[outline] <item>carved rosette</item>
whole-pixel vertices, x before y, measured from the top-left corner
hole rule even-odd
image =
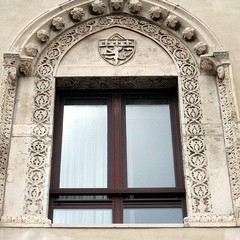
[[[55,31],[59,31],[63,29],[65,25],[64,21],[62,17],[57,17],[53,19],[52,22],[52,27]]]
[[[152,19],[156,21],[160,19],[162,14],[162,9],[159,7],[155,6],[153,7],[149,10],[149,14]]]
[[[49,39],[49,32],[47,30],[43,29],[42,29],[38,31],[37,32],[37,38],[40,42],[44,43],[48,41]]]
[[[204,128],[202,122],[202,107],[199,89],[198,76],[199,75],[197,63],[191,53],[182,42],[160,27],[141,20],[126,16],[116,15],[92,19],[70,29],[58,37],[45,51],[38,63],[35,84],[34,109],[32,119],[33,126],[31,147],[29,149],[30,154],[28,162],[28,172],[26,182],[24,214],[29,215],[46,216],[48,201],[48,191],[50,168],[51,138],[50,133],[52,128],[54,103],[53,99],[55,87],[53,76],[53,72],[60,57],[66,53],[73,44],[78,42],[89,35],[102,30],[117,26],[138,32],[150,38],[166,50],[173,58],[180,73],[180,79],[179,90],[180,102],[184,113],[182,121],[185,123],[183,140],[186,147],[184,150],[184,161],[186,173],[187,199],[189,222],[196,216],[210,216],[212,213],[211,194],[209,189],[208,164],[206,156],[205,135]],[[205,217],[199,217],[200,221]]]
[[[176,29],[178,28],[179,22],[178,17],[174,15],[169,15],[166,20],[166,26],[175,30]]]
[[[129,6],[129,10],[133,13],[139,13],[142,9],[142,2],[141,4],[140,0],[130,0],[129,3],[128,8]]]
[[[31,76],[32,72],[32,63],[33,59],[31,58],[22,58],[20,61],[19,68],[19,72],[26,77],[27,77]]]
[[[83,9],[84,8],[78,7],[73,8],[70,12],[70,16],[73,21],[80,22],[85,15],[85,13]]]
[[[205,58],[201,58],[200,68],[203,70],[207,72],[211,72],[215,70],[215,65],[213,61],[211,59],[207,58],[203,57]]]
[[[110,4],[114,11],[115,10],[121,10],[123,7],[123,0],[110,0]]]
[[[104,13],[106,7],[104,2],[100,0],[95,0],[91,5],[93,13],[98,14],[96,15],[100,15]]]
[[[0,217],[2,216],[3,200],[4,195],[8,161],[11,135],[12,121],[13,121],[14,105],[16,93],[17,81],[17,71],[20,61],[20,55],[18,54],[8,53],[10,54],[4,54],[4,58],[3,67],[4,65],[3,74],[4,78],[3,79],[2,97],[0,103],[0,161]]]
[[[197,43],[194,47],[194,51],[198,56],[199,54],[199,56],[204,54],[207,53],[207,44],[202,42]]]
[[[36,44],[32,43],[29,43],[25,48],[26,55],[29,56],[33,57],[37,56],[38,52],[38,48]]]
[[[191,27],[187,27],[187,29],[186,27],[182,33],[183,39],[187,41],[192,41],[194,39],[195,35],[195,29]]]

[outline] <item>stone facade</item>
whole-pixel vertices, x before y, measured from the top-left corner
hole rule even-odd
[[[38,18],[21,33],[8,51],[4,50],[4,56],[1,95],[0,156],[0,210],[2,230],[0,234],[6,235],[9,240],[19,231],[22,235],[40,237],[40,230],[29,231],[16,228],[13,232],[7,227],[48,227],[43,234],[56,237],[62,231],[57,228],[51,230],[51,221],[47,218],[49,182],[51,165],[54,100],[56,87],[89,89],[126,87],[119,80],[122,76],[130,79],[126,86],[141,88],[146,87],[146,81],[153,88],[171,87],[173,83],[169,83],[168,77],[173,76],[178,78],[178,95],[180,110],[181,138],[183,155],[187,206],[187,216],[184,220],[184,227],[222,227],[222,230],[197,230],[212,239],[234,239],[240,229],[224,230],[224,227],[235,227],[240,225],[240,154],[237,103],[234,88],[234,77],[228,52],[223,48],[210,30],[194,17],[177,5],[164,1],[112,1],[97,1],[75,1],[67,2]],[[120,56],[118,52],[113,52],[115,58],[110,62],[102,49],[106,39],[110,41],[125,41],[129,55]],[[178,229],[164,230],[167,237],[177,231],[182,234],[188,232],[188,228]],[[109,226],[109,230],[104,230],[104,234],[120,230],[122,226]],[[141,229],[140,237],[147,233],[154,240],[153,231]],[[124,230],[123,236],[129,237],[133,232]],[[156,234],[163,234],[159,228],[153,226]],[[199,239],[194,234],[189,232],[189,238]],[[73,236],[77,234],[74,229],[69,234]],[[111,78],[108,82],[102,79],[107,76]],[[19,198],[16,204],[16,192]]]

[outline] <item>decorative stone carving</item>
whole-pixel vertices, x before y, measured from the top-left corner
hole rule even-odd
[[[203,216],[212,216],[212,202],[211,193],[209,187],[208,168],[208,164],[206,156],[205,135],[204,127],[202,123],[202,110],[198,79],[198,66],[190,52],[181,41],[159,26],[151,24],[143,20],[127,16],[113,15],[91,19],[66,31],[55,40],[45,51],[37,64],[35,83],[35,90],[32,120],[32,126],[34,126],[32,133],[31,147],[29,149],[28,171],[26,181],[24,213],[27,217],[33,214],[44,217],[47,211],[48,199],[49,171],[51,146],[50,129],[52,128],[53,118],[52,112],[54,107],[51,98],[54,94],[55,87],[54,83],[53,72],[60,57],[66,53],[73,44],[80,41],[89,35],[99,31],[117,26],[132,30],[150,38],[167,51],[175,61],[176,66],[179,70],[179,88],[180,104],[182,105],[184,114],[182,121],[184,123],[184,146],[186,146],[183,150],[184,161],[187,174],[186,183],[187,188],[186,193],[188,201],[188,209],[189,219],[199,216],[202,222]],[[35,182],[32,177],[32,171],[37,174],[39,181]],[[61,51],[58,47],[61,46]]]
[[[105,10],[106,7],[104,2],[100,0],[95,0],[91,5],[93,13],[97,14],[98,15],[103,14]]]
[[[72,20],[78,22],[80,22],[85,15],[83,8],[79,7],[77,7],[73,8],[70,12],[70,15]]]
[[[237,224],[237,226],[240,226],[240,198],[236,199],[235,209],[235,213]]]
[[[3,74],[2,97],[3,101],[1,102],[0,111],[0,169],[0,218],[2,214],[3,201],[7,171],[10,143],[12,125],[14,110],[14,105],[16,93],[17,81],[17,77],[16,73],[20,60],[20,55],[12,53],[5,53],[4,56],[3,67],[4,65]]]
[[[239,212],[240,186],[240,134],[237,123],[238,122],[237,117],[235,102],[232,89],[229,65],[229,55],[228,51],[215,51],[211,54],[201,56],[201,66],[205,65],[204,70],[210,70],[210,73],[216,74],[217,83],[222,117],[227,159],[228,163],[228,168],[230,180],[232,194],[232,198],[235,211],[235,215],[237,223],[239,224]],[[207,64],[203,64],[204,61]]]
[[[214,62],[208,58],[203,58],[201,59],[200,68],[203,70],[209,72],[214,70],[215,68]]]
[[[207,44],[202,42],[197,43],[194,47],[194,51],[198,56],[199,54],[199,56],[204,54],[207,53]]]
[[[37,32],[37,38],[40,42],[44,43],[48,41],[49,39],[49,32],[47,30],[43,29],[42,29],[38,31]]]
[[[110,0],[111,8],[112,6],[113,10],[121,10],[123,7],[123,0]]]
[[[38,48],[37,45],[34,44],[34,43],[30,43],[25,47],[25,51],[27,55],[33,57],[37,56],[38,52]]]
[[[22,226],[23,223],[34,226],[37,224],[38,224],[42,227],[50,227],[51,223],[51,221],[47,218],[40,215],[20,215],[22,216],[14,217],[4,216],[1,218],[1,222],[4,223],[14,223],[15,226],[23,227]]]
[[[137,13],[141,11],[142,9],[142,2],[141,4],[140,0],[130,0],[129,3],[128,8],[129,6],[129,8],[132,13]]]
[[[99,40],[99,44],[98,46],[99,52],[102,58],[106,61],[115,66],[123,64],[130,60],[134,54],[135,50],[135,40],[131,39],[126,39],[119,34],[116,33],[109,38],[107,39],[103,39]]]
[[[217,215],[211,214],[213,215],[198,215],[191,217],[185,218],[184,220],[184,224],[186,227],[193,226],[199,226],[199,223],[205,224],[205,226],[215,226],[215,225],[220,223],[222,225],[228,226],[232,226],[232,222],[233,224],[235,222],[235,218],[234,215],[231,214],[227,215]]]
[[[240,135],[237,122],[238,122],[235,104],[235,100],[233,95],[230,74],[229,63],[224,52],[214,52],[213,57],[217,66],[217,81],[219,97],[222,116],[224,134],[226,149],[226,153],[228,164],[228,168],[231,187],[232,193],[232,197],[235,213],[236,220],[238,225],[240,226],[240,216],[239,212],[240,206],[239,202],[240,196],[240,139]]]
[[[58,78],[57,82],[56,82],[58,90],[59,89],[146,89],[151,88],[151,89],[155,88],[159,89],[160,88],[177,88],[177,78],[176,81],[171,80],[170,82],[168,77],[128,77],[93,77],[92,78],[88,77],[88,78],[84,77]]]
[[[27,77],[31,75],[32,71],[32,59],[21,59],[19,67],[19,72],[25,76]]]
[[[9,75],[8,81],[10,85],[15,86],[16,84],[16,80],[15,82],[17,75],[17,71],[16,67],[10,67],[8,70],[8,77]]]
[[[195,29],[191,27],[187,27],[187,29],[186,27],[182,33],[183,39],[187,41],[190,41],[194,39],[195,35]]]
[[[57,17],[53,19],[52,22],[52,27],[55,31],[59,31],[63,29],[65,25],[64,21],[62,17]]]
[[[166,20],[166,26],[173,29],[177,29],[178,28],[179,22],[178,17],[174,15],[169,15]]]
[[[229,65],[229,53],[226,51],[221,50],[221,51],[216,52],[215,50],[212,54],[207,54],[200,56],[200,66],[202,70],[207,71],[213,74],[215,74],[220,78],[218,79],[223,79],[225,76],[225,70],[224,70],[227,65]]]
[[[225,77],[225,67],[223,66],[218,66],[217,69],[217,75],[220,80],[223,80]]]
[[[160,19],[162,14],[162,9],[159,7],[155,6],[153,7],[149,10],[149,14],[151,18],[155,21]]]

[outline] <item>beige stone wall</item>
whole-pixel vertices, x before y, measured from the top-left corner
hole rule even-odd
[[[239,75],[238,73],[240,69],[240,32],[238,28],[238,21],[240,9],[240,0],[230,0],[226,1],[220,0],[206,0],[202,1],[196,0],[174,0],[173,2],[184,8],[197,17],[209,27],[219,39],[223,46],[223,48],[230,51],[230,56],[237,95],[238,105],[240,105],[240,86]],[[2,54],[8,51],[13,41],[30,22],[34,19],[50,9],[54,8],[66,1],[62,0],[42,0],[38,2],[31,0],[12,0],[10,1],[0,0],[1,17],[0,22],[0,37],[1,41],[0,48],[0,65],[2,65]]]
[[[181,240],[240,240],[240,228],[210,228],[169,228],[171,227],[163,228],[141,228],[137,229],[133,228],[120,228],[116,227],[114,228],[97,228],[93,229],[85,228],[80,229],[78,228],[73,229],[65,228],[40,229],[32,228],[29,229],[25,228],[10,228],[0,229],[0,239],[5,240],[17,240],[15,239],[24,240],[86,240],[84,239],[93,240],[143,240],[147,239],[156,240],[172,240],[176,239]]]

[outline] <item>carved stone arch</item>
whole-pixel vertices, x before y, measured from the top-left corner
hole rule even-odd
[[[205,74],[202,70],[215,74],[218,65],[222,65],[224,69],[224,76],[217,77],[221,106],[225,115],[223,121],[225,138],[228,142],[228,158],[234,208],[238,209],[237,201],[240,195],[238,179],[240,178],[237,172],[239,168],[238,135],[236,123],[229,118],[235,111],[232,102],[231,87],[229,79],[229,66],[226,62],[226,55],[221,51],[208,55],[204,55],[207,51],[211,53],[213,48],[221,48],[213,34],[197,20],[180,8],[164,1],[157,4],[153,1],[137,1],[139,5],[124,4],[120,7],[120,11],[115,9],[114,0],[110,0],[111,5],[107,6],[106,1],[87,1],[81,5],[79,1],[67,4],[47,15],[49,19],[44,21],[41,27],[39,18],[33,25],[38,25],[35,32],[26,40],[23,34],[17,39],[11,49],[16,51],[18,44],[22,43],[21,51],[17,54],[6,54],[5,68],[4,97],[2,112],[10,114],[2,118],[1,135],[2,144],[0,150],[4,157],[1,163],[1,181],[0,208],[3,204],[3,199],[11,129],[14,106],[14,98],[17,81],[15,74],[25,77],[33,75],[35,79],[31,132],[31,140],[27,165],[24,203],[22,214],[18,216],[2,216],[1,220],[4,224],[15,223],[50,224],[47,218],[48,198],[48,192],[50,168],[55,82],[53,73],[59,61],[72,46],[89,35],[115,26],[125,28],[140,33],[156,42],[160,46],[166,50],[173,60],[179,72],[179,101],[182,108],[181,123],[184,158],[184,165],[186,184],[188,216],[185,220],[186,225],[235,225],[235,218],[234,214],[224,215],[216,214],[213,209],[209,181],[209,172],[204,129],[200,89],[198,77]],[[74,19],[71,13],[74,9],[79,20]],[[99,4],[94,11],[93,3]],[[73,21],[69,21],[69,13]],[[26,54],[28,57],[19,57]],[[91,9],[88,14],[89,4]],[[26,29],[26,34],[31,29]],[[84,20],[84,14],[88,15]],[[38,42],[42,42],[41,47]],[[102,15],[97,17],[93,15]]]

